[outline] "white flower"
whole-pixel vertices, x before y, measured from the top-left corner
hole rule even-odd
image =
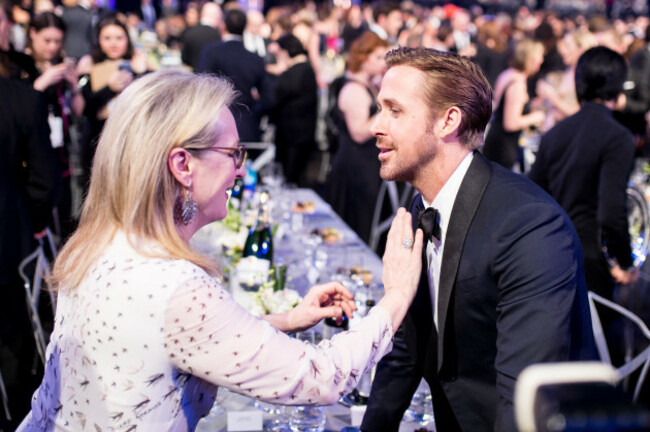
[[[258,292],[251,292],[251,301],[249,311],[253,314],[260,316],[264,314],[277,314],[286,312],[294,308],[299,303],[302,298],[297,291],[290,289],[286,289],[274,292],[272,287],[261,287]],[[264,310],[264,313],[260,314],[260,310]]]

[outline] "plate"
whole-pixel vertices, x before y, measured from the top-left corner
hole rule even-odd
[[[321,228],[315,229],[311,233],[320,236],[325,244],[330,244],[330,245],[339,243],[343,237],[342,233],[335,228]]]
[[[299,201],[293,206],[292,210],[293,212],[305,214],[314,214],[316,211],[316,205],[317,204],[312,201]]]

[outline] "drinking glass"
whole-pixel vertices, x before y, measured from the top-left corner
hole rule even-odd
[[[269,162],[260,169],[260,176],[263,182],[271,187],[277,187],[281,186],[284,181],[283,169],[281,163],[276,161]]]
[[[427,383],[423,379],[413,397],[410,405],[405,414],[406,419],[416,422],[423,426],[427,425],[434,421],[433,408],[430,391]]]
[[[225,388],[219,388],[214,404],[208,415],[199,421],[196,428],[196,432],[211,432],[219,430],[226,426],[227,408],[223,406],[226,404],[227,399],[231,396],[231,392]]]
[[[322,432],[324,429],[326,421],[326,417],[321,407],[305,406],[297,406],[291,409],[289,423],[292,432]],[[299,340],[314,344],[316,343],[316,332],[312,330],[308,330],[296,333],[295,338]]]

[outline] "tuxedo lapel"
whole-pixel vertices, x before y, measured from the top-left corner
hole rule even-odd
[[[491,176],[491,168],[488,161],[479,153],[475,151],[473,160],[462,182],[453,206],[446,235],[441,265],[440,278],[438,290],[438,332],[437,345],[438,371],[442,366],[445,329],[448,309],[466,236]]]

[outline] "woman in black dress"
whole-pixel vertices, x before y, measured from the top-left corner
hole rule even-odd
[[[369,130],[376,111],[376,96],[377,88],[374,83],[385,71],[385,55],[388,49],[388,43],[372,32],[367,31],[352,44],[345,74],[345,81],[339,94],[337,106],[339,113],[339,130],[338,149],[334,156],[330,178],[329,200],[333,208],[343,219],[365,242],[369,241],[372,216],[381,182],[379,174],[380,164],[378,158],[379,150],[375,147],[376,139]]]
[[[82,93],[86,103],[84,113],[87,120],[81,147],[81,160],[83,171],[80,185],[85,191],[90,177],[90,171],[98,139],[105,122],[110,113],[113,99],[131,83],[135,76],[147,72],[147,62],[144,53],[135,51],[129,38],[126,26],[117,16],[112,14],[105,17],[97,24],[97,43],[93,50],[93,64],[87,77],[82,78]]]
[[[318,102],[318,88],[315,73],[310,63],[305,49],[298,38],[291,34],[280,37],[277,41],[279,48],[278,55],[278,61],[283,63],[288,67],[278,78],[275,94],[275,102],[273,112],[273,120],[276,126],[275,138],[276,150],[276,158],[282,165],[284,173],[288,182],[300,185],[305,185],[304,174],[311,154],[316,148],[315,140]]]
[[[490,160],[498,163],[509,169],[514,169],[520,157],[519,137],[522,131],[526,129],[540,126],[545,118],[544,111],[536,111],[530,112],[529,99],[527,87],[527,79],[538,71],[543,59],[544,49],[541,43],[528,39],[517,42],[511,57],[511,66],[500,74],[496,81],[493,100],[496,104],[486,137],[482,153]]]
[[[64,241],[75,228],[72,204],[70,153],[72,142],[71,127],[75,119],[82,115],[84,104],[84,100],[78,88],[76,65],[73,59],[64,58],[62,48],[66,27],[61,18],[52,12],[44,12],[35,16],[30,23],[28,52],[32,56],[38,73],[32,86],[42,94],[47,107],[51,144],[57,156],[62,177],[62,188],[56,207],[58,220],[54,221],[53,227]]]

